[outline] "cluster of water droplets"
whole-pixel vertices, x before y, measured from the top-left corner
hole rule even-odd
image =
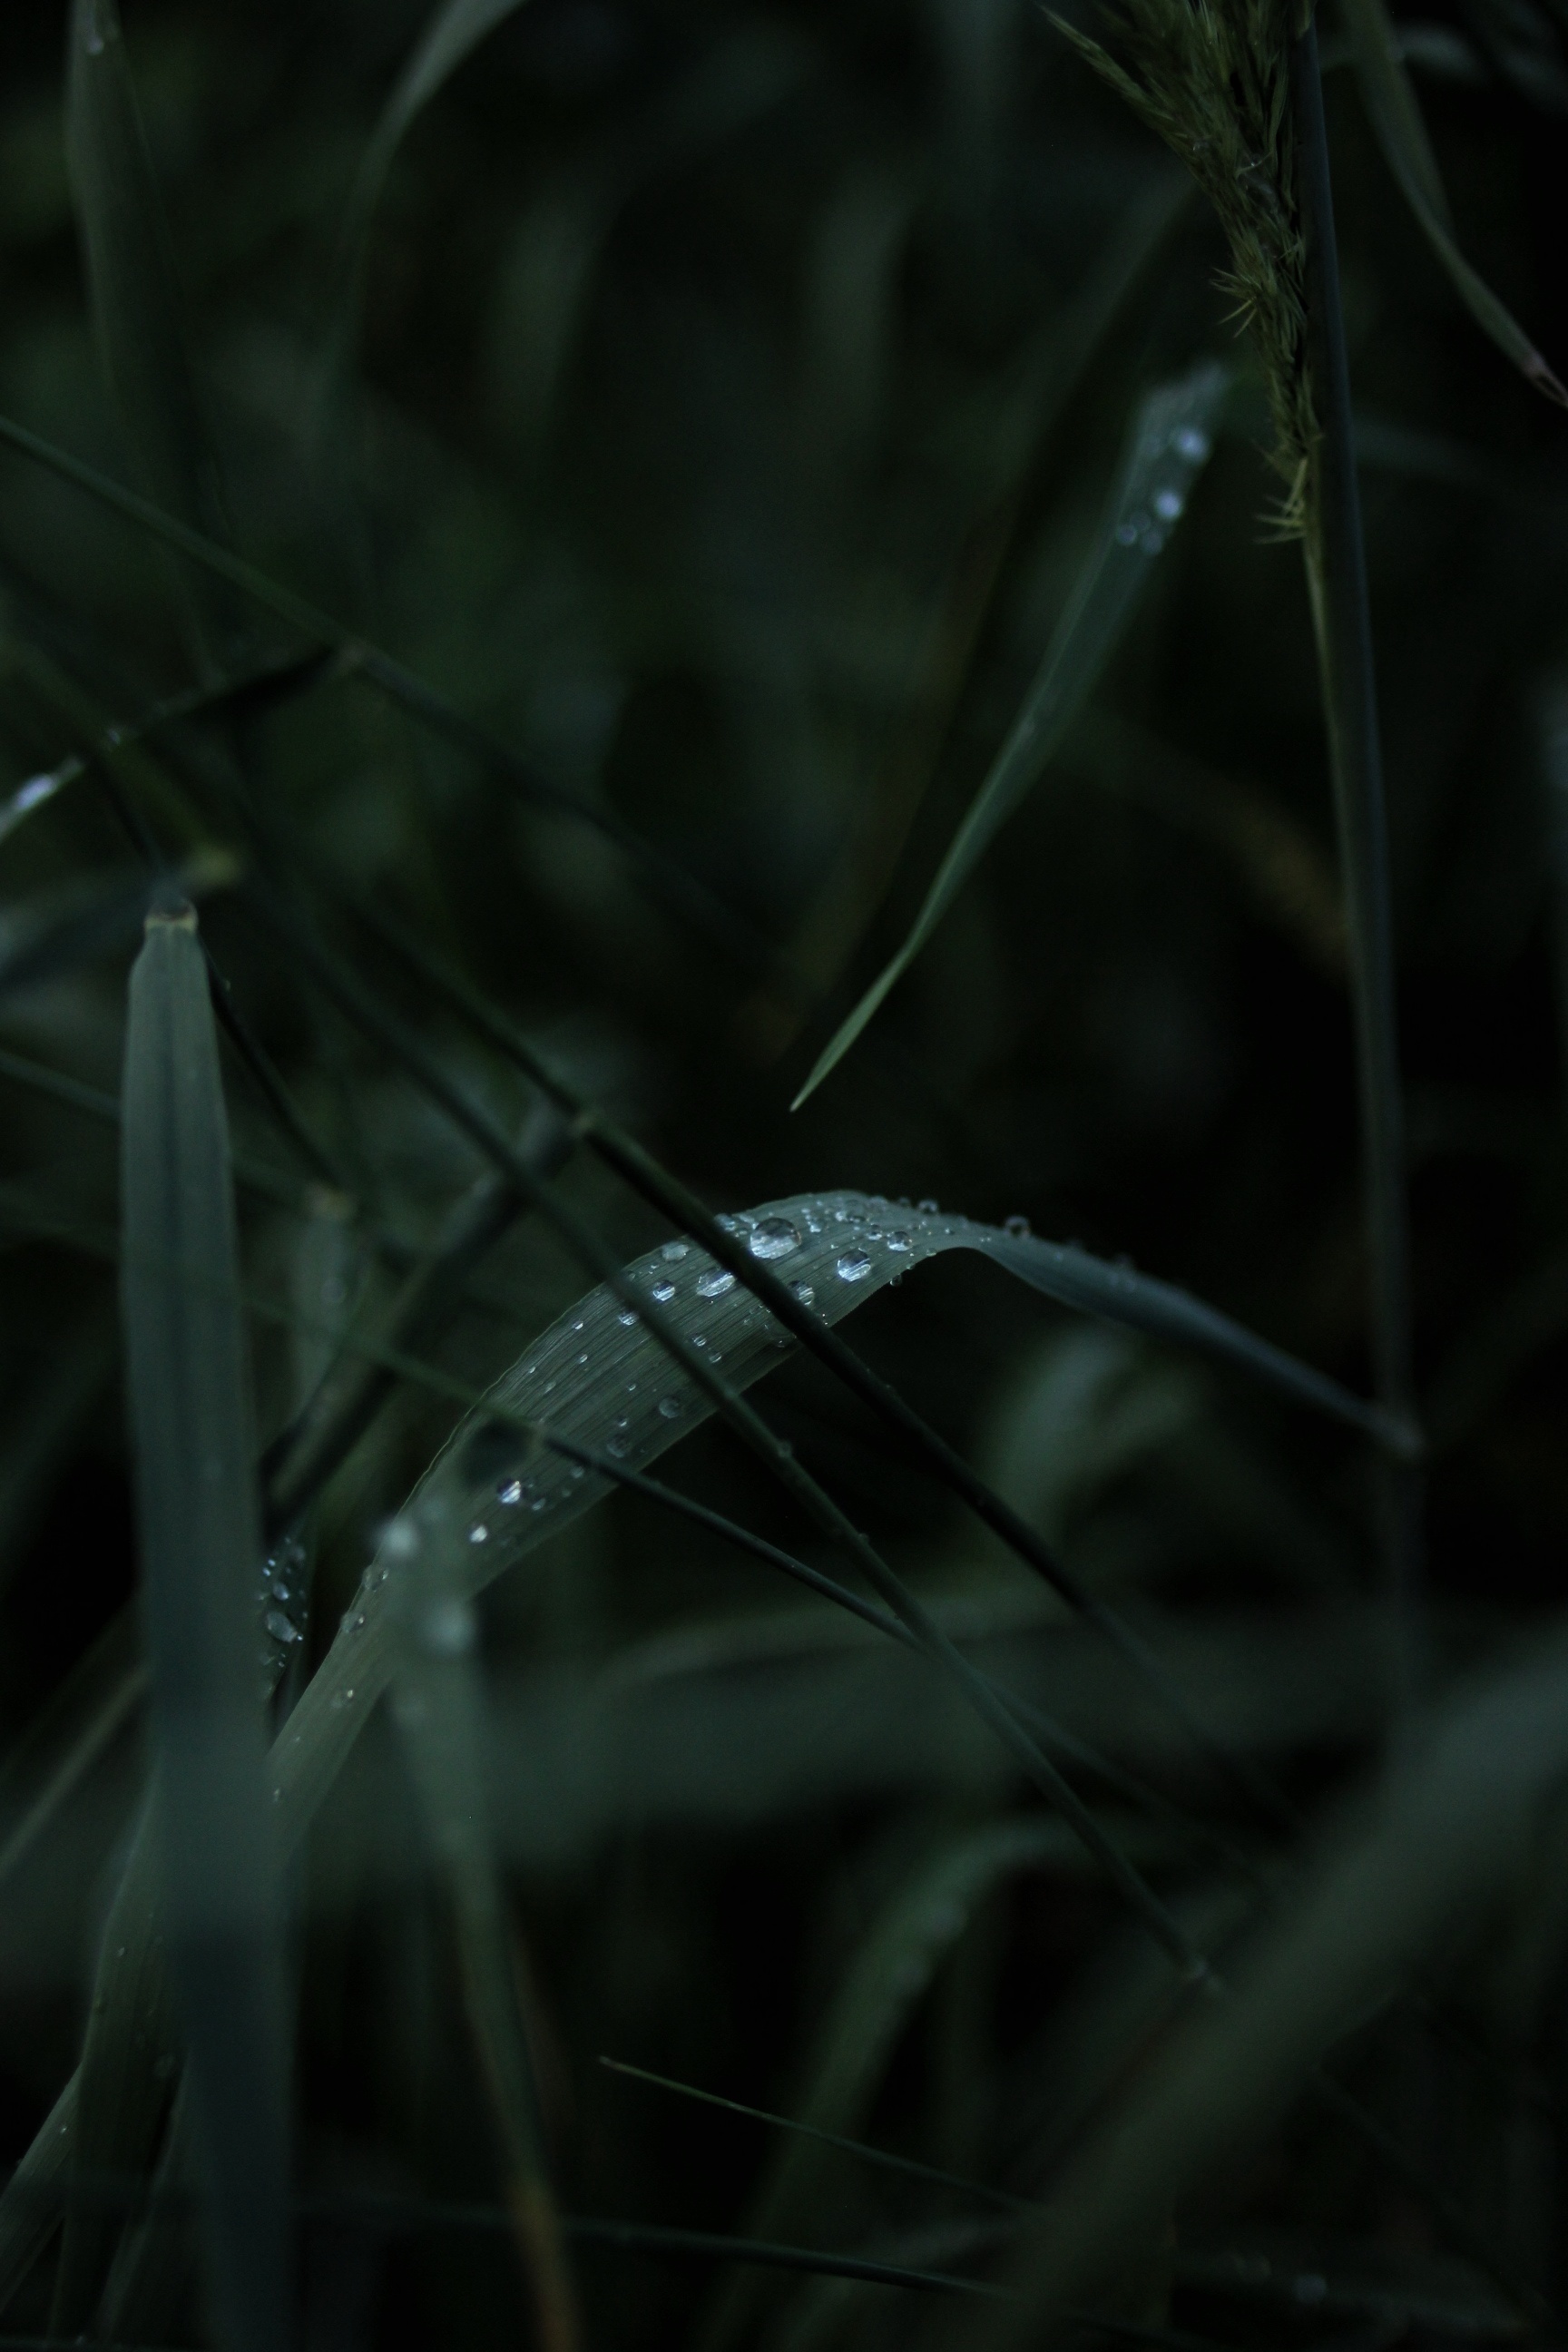
[[[308,1559],[304,1546],[296,1536],[286,1536],[264,1560],[257,1596],[261,1636],[260,1661],[268,1688],[275,1682],[286,1661],[303,1638]]]
[[[1116,542],[1152,556],[1161,552],[1171,530],[1184,512],[1192,476],[1210,456],[1212,443],[1209,432],[1193,422],[1181,422],[1161,434],[1154,447],[1144,452],[1151,458],[1176,459],[1176,466],[1167,467],[1168,478],[1157,483],[1146,499],[1122,517],[1115,529]]]
[[[622,1295],[605,1285],[539,1338],[492,1394],[507,1412],[526,1416],[541,1434],[531,1436],[480,1413],[472,1415],[435,1472],[458,1482],[470,1581],[477,1586],[605,1492],[610,1477],[594,1457],[639,1469],[712,1410],[707,1394],[648,1328],[648,1310],[670,1320],[689,1346],[738,1390],[752,1384],[794,1343],[767,1306],[696,1241],[669,1240],[626,1269]],[[717,1221],[787,1288],[796,1304],[832,1322],[879,1282],[897,1282],[910,1265],[947,1243],[966,1220],[942,1219],[934,1202],[893,1203],[879,1195],[835,1193],[803,1197]]]

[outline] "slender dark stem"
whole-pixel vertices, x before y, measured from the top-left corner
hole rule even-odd
[[[1315,29],[1310,19],[1291,50],[1290,77],[1299,155],[1298,194],[1306,243],[1309,359],[1321,427],[1307,482],[1305,556],[1321,671],[1346,908],[1364,1170],[1365,1215],[1371,1269],[1371,1341],[1378,1401],[1401,1423],[1415,1425],[1405,1157],[1397,1040],[1392,891],[1370,613],[1321,74]],[[1418,1683],[1419,1472],[1390,1462],[1382,1467],[1380,1496],[1398,1714],[1406,1714]]]

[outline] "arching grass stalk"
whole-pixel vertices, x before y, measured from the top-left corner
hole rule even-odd
[[[1063,33],[1188,166],[1215,205],[1231,250],[1222,279],[1257,350],[1273,428],[1270,461],[1283,487],[1274,527],[1302,545],[1318,649],[1350,949],[1371,1272],[1370,1329],[1379,1402],[1404,1425],[1413,1425],[1408,1258],[1403,1130],[1395,1023],[1391,889],[1369,614],[1320,70],[1310,1],[1246,0],[1130,0],[1114,19],[1120,58],[1067,25]],[[1383,1469],[1384,1544],[1394,1634],[1395,1701],[1404,1713],[1417,1678],[1415,1586],[1419,1479],[1413,1468],[1387,1464]]]

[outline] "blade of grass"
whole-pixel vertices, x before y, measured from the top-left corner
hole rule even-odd
[[[227,541],[216,461],[205,438],[182,331],[173,262],[115,0],[73,0],[68,37],[67,145],[83,241],[92,313],[102,364],[132,453],[158,502],[216,541]],[[183,599],[199,653],[208,667],[232,627],[231,599],[217,597],[210,574],[180,567]]]
[[[1017,2198],[991,2185],[963,2177],[796,2119],[756,2107],[603,2054],[598,2063],[608,2071],[718,2109],[827,2145],[868,2165],[991,2202],[1008,2211],[1033,2210],[1033,2200]]]
[[[1344,19],[1351,34],[1357,80],[1366,111],[1384,158],[1436,257],[1476,323],[1529,383],[1559,405],[1568,405],[1568,391],[1497,295],[1468,261],[1458,245],[1438,166],[1398,42],[1382,0],[1344,0]]]
[[[1231,380],[1229,371],[1212,361],[1150,394],[1142,404],[1098,538],[1013,728],[957,831],[906,940],[823,1050],[792,1107],[797,1109],[840,1061],[929,940],[997,834],[1034,785],[1097,682],[1147,584],[1152,562],[1170,536],[1212,447],[1214,430]]]
[[[363,157],[349,202],[341,244],[334,341],[345,356],[355,345],[365,262],[374,219],[395,153],[414,121],[484,40],[521,5],[521,0],[440,0],[428,17],[384,107]]]
[[[394,1714],[431,1843],[441,1864],[455,1926],[468,2020],[502,2140],[509,2174],[508,2195],[542,2352],[573,2352],[582,2333],[545,2156],[540,2102],[486,1807],[482,1758],[483,1700],[472,1656],[478,1629],[454,1548],[465,1536],[450,1525],[438,1496],[405,1511],[389,1532],[385,1545],[399,1569],[393,1583]]]
[[[1396,1766],[1369,1818],[1346,1838],[1237,1974],[1230,1999],[1190,2014],[1092,2136],[1030,2235],[1016,2284],[1021,2297],[1015,2318],[987,2336],[988,2346],[1039,2345],[1163,2231],[1173,2210],[1209,2168],[1258,2139],[1310,2078],[1324,2051],[1426,1955],[1479,1927],[1521,1864],[1533,1811],[1568,1768],[1568,1648],[1560,1633],[1536,1660],[1451,1703],[1436,1719],[1425,1744]],[[1509,2288],[1531,2321],[1544,2316],[1540,2294],[1518,2280]]]
[[[238,877],[237,864],[226,851],[215,848],[197,851],[184,861],[174,877],[131,879],[122,877],[72,889],[63,908],[57,898],[44,908],[17,909],[13,938],[0,953],[0,993],[15,992],[42,984],[98,958],[119,951],[141,933],[150,906],[161,889],[166,892],[171,877],[185,896],[196,900],[234,887]]]
[[[559,1107],[579,1136],[643,1198],[702,1243],[719,1263],[758,1297],[785,1328],[910,1444],[914,1452],[1008,1548],[1100,1630],[1181,1723],[1205,1757],[1267,1818],[1277,1822],[1285,1816],[1279,1797],[1258,1773],[1215,1745],[1171,1687],[1143,1643],[1118,1614],[1089,1591],[1031,1527],[982,1480],[966,1461],[827,1328],[737,1232],[726,1230],[700,1200],[625,1130],[589,1103],[555,1071],[501,1015],[361,898],[347,901],[373,934]],[[1401,1424],[1379,1422],[1380,1441],[1398,1456],[1408,1454],[1419,1439]]]
[[[277,2352],[291,2334],[280,1884],[263,1773],[264,1739],[255,1591],[261,1556],[244,1324],[239,1298],[226,1125],[205,964],[190,909],[152,917],[131,984],[122,1126],[123,1297],[156,1761],[155,1820],[174,1970],[186,2038],[216,2290],[228,2340],[258,2352]],[[80,2292],[73,2273],[62,2266],[62,2305]]]
[[[1328,155],[1315,29],[1310,18],[1290,51],[1289,77],[1299,147],[1297,182],[1305,248],[1308,356],[1321,425],[1309,454],[1305,486],[1303,549],[1318,652],[1346,908],[1364,1171],[1366,1234],[1371,1265],[1371,1333],[1377,1396],[1393,1419],[1415,1428],[1405,1130],[1398,1052],[1393,908],[1373,656]],[[1414,1468],[1388,1464],[1382,1469],[1381,1499],[1395,1717],[1407,1714],[1421,1679],[1423,1635],[1419,1620],[1420,1479]]]

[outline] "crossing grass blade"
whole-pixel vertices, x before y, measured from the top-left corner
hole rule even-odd
[[[394,1583],[394,1713],[433,1848],[444,1876],[455,1927],[468,2024],[502,2138],[509,2177],[508,2190],[542,2352],[573,2352],[581,2331],[545,2156],[540,2103],[504,1902],[488,1819],[482,1758],[483,1698],[473,1654],[478,1629],[455,1548],[466,1539],[434,1496],[401,1516],[385,1541],[400,1570]]]
[[[228,539],[216,460],[205,436],[182,327],[174,265],[115,0],[73,0],[68,35],[68,145],[101,362],[133,456],[154,498],[186,523],[220,542]],[[184,571],[181,581],[199,648],[210,665],[232,629],[231,600],[207,574]]]
[[[1490,287],[1468,261],[1458,245],[1439,169],[1400,47],[1383,0],[1345,0],[1345,19],[1351,33],[1357,82],[1383,155],[1433,251],[1478,326],[1532,385],[1559,405],[1568,405],[1568,389]]]
[[[1095,686],[1142,596],[1155,558],[1164,547],[1208,457],[1231,377],[1226,366],[1210,361],[1146,395],[1140,408],[1100,533],[1016,719],[952,843],[904,942],[824,1049],[792,1107],[798,1108],[842,1059],[931,936],[995,836],[1041,775]]]
[[[190,908],[152,918],[132,980],[123,1088],[121,1276],[153,1713],[155,1778],[153,1819],[206,2203],[215,2285],[226,2339],[246,2352],[277,2352],[291,2333],[280,1888],[263,1767],[265,1747],[258,1596],[261,1551],[245,1323],[240,1300],[227,1131],[205,968]]]

